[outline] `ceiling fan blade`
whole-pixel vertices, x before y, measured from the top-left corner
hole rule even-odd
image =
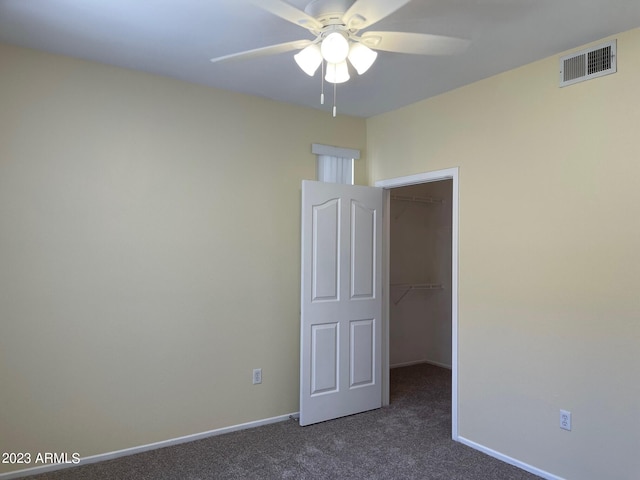
[[[444,36],[427,34],[400,32],[366,32],[361,35],[361,42],[368,47],[377,50],[402,53],[426,55],[450,55],[464,52],[470,43],[467,39]]]
[[[323,25],[314,18],[303,11],[281,0],[249,0],[250,3],[283,19],[302,27],[306,28],[314,33],[318,33],[322,29]]]
[[[347,10],[343,17],[346,25],[351,28],[363,29],[370,26],[386,17],[412,0],[356,0],[354,4]]]
[[[279,44],[273,45],[227,55],[210,59],[213,63],[228,61],[246,60],[257,57],[288,52],[291,51],[304,48],[314,42],[310,40],[298,40]]]

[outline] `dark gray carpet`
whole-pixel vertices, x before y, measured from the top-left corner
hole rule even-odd
[[[451,374],[448,370],[424,364],[391,370],[391,405],[385,408],[302,428],[293,420],[237,432],[112,460],[29,477],[34,480],[125,479],[342,479],[501,480],[530,480],[539,478],[451,440]]]

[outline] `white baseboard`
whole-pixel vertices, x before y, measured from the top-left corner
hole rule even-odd
[[[81,458],[79,464],[52,464],[29,468],[7,473],[0,474],[0,479],[4,480],[15,479],[30,475],[40,474],[57,470],[79,466],[113,459],[140,453],[152,450],[199,440],[210,437],[232,432],[261,426],[288,420],[293,416],[297,418],[298,412],[269,418],[245,423],[189,435],[153,443],[130,448]]]
[[[563,478],[552,474],[515,459],[496,451],[460,436],[458,436],[457,441],[472,448],[511,465],[548,480],[564,480]]]
[[[390,365],[390,369],[403,367],[421,364],[429,364],[443,368],[451,370],[453,366],[442,363],[429,360],[420,360],[416,361],[406,362],[401,363],[397,363]]]

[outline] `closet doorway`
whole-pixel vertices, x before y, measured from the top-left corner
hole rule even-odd
[[[452,179],[394,188],[390,190],[389,269],[389,367],[394,368],[424,363],[451,369],[451,291]]]
[[[385,269],[383,273],[384,298],[383,339],[383,405],[389,404],[389,372],[391,368],[421,363],[428,363],[451,369],[451,388],[452,438],[457,441],[458,384],[457,376],[458,220],[458,168],[443,170],[377,182],[376,186],[385,188],[386,213],[383,228]]]

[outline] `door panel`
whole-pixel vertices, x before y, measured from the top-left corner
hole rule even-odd
[[[375,337],[375,319],[367,319],[369,320],[351,321],[350,344],[350,352],[351,372],[350,387],[355,387],[367,385],[371,385],[374,381],[375,363],[374,351]]]
[[[381,241],[382,189],[367,187],[304,181],[302,185],[302,243],[300,425],[305,425],[381,407],[381,318],[382,312],[381,277]]]
[[[351,255],[352,259],[351,278],[351,294],[352,298],[372,298],[374,294],[375,280],[375,269],[376,265],[375,258],[375,247],[376,211],[366,207],[358,202],[352,201],[351,215],[352,249]]]
[[[313,325],[312,327],[311,392],[311,396],[328,392],[336,391],[338,387],[338,372],[337,368],[338,364],[338,323],[333,324]]]
[[[333,199],[323,204],[313,206],[313,259],[313,301],[338,300],[339,288],[339,276],[340,246],[338,242],[340,223],[340,199]]]

